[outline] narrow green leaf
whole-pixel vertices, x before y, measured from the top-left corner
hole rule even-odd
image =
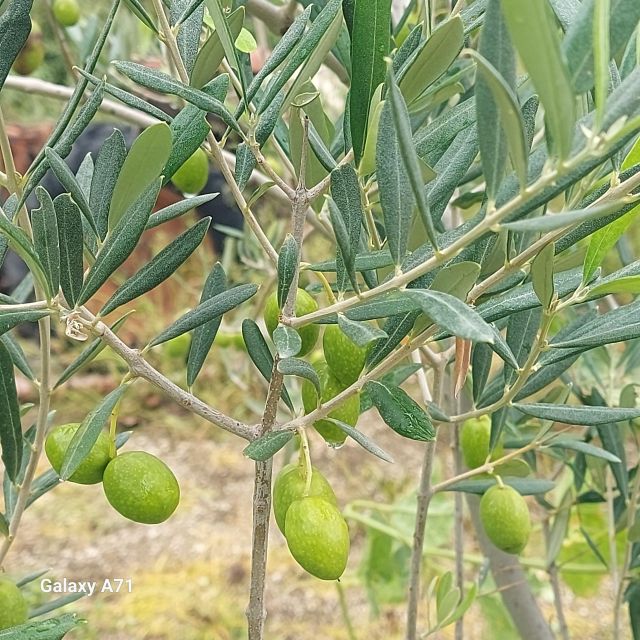
[[[78,206],[80,211],[97,236],[97,228],[87,200],[78,182],[70,169],[60,156],[50,147],[45,150],[45,156],[54,174],[60,183],[67,191]]]
[[[229,23],[223,12],[220,0],[205,0],[210,15],[213,21],[226,57],[229,64],[236,72],[240,80],[242,91],[242,98],[246,100],[246,93],[245,78],[242,72],[242,67],[238,55],[238,50],[236,49],[235,42],[239,35],[240,31],[236,34],[233,33]]]
[[[619,463],[620,459],[608,451],[580,440],[569,438],[556,438],[548,446],[553,449],[567,449],[575,451],[594,457],[606,460],[612,462]]]
[[[373,251],[356,255],[355,260],[355,267],[356,271],[363,271],[381,269],[394,265],[390,253],[387,249],[383,250]],[[325,272],[336,272],[336,262],[332,260],[310,264],[306,268],[312,271]]]
[[[604,259],[607,254],[627,230],[640,213],[640,206],[637,206],[616,220],[595,232],[592,236],[588,247],[584,262],[583,278],[585,282],[591,279],[591,278]]]
[[[409,235],[412,225],[415,202],[412,186],[406,171],[396,130],[391,105],[387,100],[382,110],[379,126],[376,150],[376,169],[380,199],[389,249],[393,260],[396,265],[400,265],[404,259],[407,252]]]
[[[90,343],[81,353],[63,372],[53,387],[55,389],[67,381],[81,369],[92,361],[102,350],[106,348],[106,345],[102,339],[98,338]],[[118,330],[133,312],[131,311],[125,315],[110,326],[112,332],[117,333]]]
[[[187,362],[187,386],[191,388],[200,372],[209,353],[221,324],[222,315],[196,327],[193,331]],[[199,303],[203,303],[226,290],[227,286],[226,272],[220,263],[216,263],[207,278],[205,282]]]
[[[501,0],[503,13],[516,48],[525,66],[545,108],[546,118],[554,145],[560,158],[564,159],[569,156],[573,139],[575,119],[575,101],[568,73],[561,50],[556,23],[547,0],[530,0],[524,3],[519,0]]]
[[[4,12],[0,17],[0,90],[1,90],[15,60],[26,42],[31,30],[30,12],[33,4],[33,0],[10,0],[9,4]]]
[[[344,422],[334,418],[328,417],[324,419],[334,424],[361,446],[368,452],[386,462],[393,463],[394,461],[392,457],[360,431]]]
[[[388,99],[395,128],[401,159],[412,190],[414,199],[417,204],[420,215],[429,239],[433,246],[437,249],[437,240],[435,227],[424,190],[424,183],[419,159],[414,145],[409,114],[402,95],[395,81],[391,67],[389,67],[389,75],[387,81]]]
[[[528,404],[516,403],[512,406],[526,415],[550,421],[586,426],[594,426],[602,424],[620,422],[634,419],[640,417],[640,408],[625,408],[590,406],[579,406],[557,405],[544,403]]]
[[[186,313],[150,342],[149,346],[155,346],[176,337],[225,314],[254,296],[258,289],[256,284],[243,284],[220,293],[199,304],[196,308]]]
[[[554,482],[548,480],[533,478],[521,478],[503,477],[502,479],[505,484],[513,488],[523,496],[543,494],[553,490],[556,486]],[[496,484],[495,479],[471,479],[457,482],[447,487],[445,491],[459,491],[467,493],[482,495],[490,488]]]
[[[36,379],[35,375],[29,363],[25,354],[18,341],[13,338],[11,334],[5,333],[0,336],[0,340],[9,352],[16,368],[24,374],[30,380],[35,381]]]
[[[586,209],[568,211],[556,214],[551,214],[548,212],[544,215],[532,218],[528,218],[502,224],[501,227],[513,231],[517,231],[521,232],[528,231],[540,232],[544,233],[565,227],[570,227],[586,221],[599,219],[611,214],[619,210],[624,206],[630,202],[627,198],[619,202],[609,203],[593,206]]]
[[[177,270],[197,248],[201,243],[208,229],[211,219],[204,218],[182,234],[158,253],[153,259],[117,289],[105,304],[100,313],[106,315],[122,305],[135,299],[151,290],[174,274]]]
[[[601,284],[594,283],[594,285],[589,288],[589,298],[593,298],[602,297],[611,294],[627,293],[634,294],[640,294],[640,276],[627,276],[608,282]]]
[[[225,124],[235,131],[240,132],[239,125],[221,101],[200,90],[188,86],[162,72],[131,62],[116,61],[113,64],[116,69],[134,81],[141,85],[166,94],[175,95],[200,108],[221,118]]]
[[[294,237],[288,233],[281,248],[278,258],[278,280],[277,293],[278,305],[281,310],[284,307],[294,278],[296,273],[299,260],[299,252],[297,243]]]
[[[448,294],[431,290],[417,289],[408,289],[403,293],[419,304],[423,312],[435,323],[458,337],[478,342],[486,342],[492,344],[494,340],[494,332],[476,311],[457,298]]]
[[[502,150],[503,145],[502,136],[505,135],[510,157],[519,179],[521,190],[526,187],[528,176],[527,172],[528,152],[522,116],[516,93],[490,62],[486,60],[479,54],[471,51],[470,55],[476,60],[480,76],[483,80],[480,86],[487,88],[490,93],[490,97],[486,94],[486,89],[476,90],[476,101],[478,116],[478,134],[482,152],[484,145],[483,168],[488,178],[487,187],[490,198],[495,199],[503,177],[506,156]],[[489,100],[489,105],[480,102],[480,97],[485,101]]]
[[[98,438],[103,427],[116,405],[121,399],[128,386],[120,386],[106,396],[85,418],[71,440],[64,456],[60,470],[60,478],[67,481],[78,468],[88,455]]]
[[[257,166],[257,161],[251,149],[246,143],[242,142],[236,149],[235,160],[235,179],[239,189],[243,191],[251,178],[254,170]]]
[[[364,388],[386,424],[402,436],[414,440],[425,441],[434,440],[435,432],[428,414],[409,396],[399,387],[389,386],[377,381],[368,381]]]
[[[172,27],[176,27],[178,20],[180,20],[176,38],[180,55],[184,63],[185,68],[188,74],[192,72],[197,54],[199,48],[204,16],[204,6],[200,5],[194,8],[193,12],[181,19],[185,12],[190,10],[191,0],[173,0],[169,6],[170,22]]]
[[[270,459],[288,443],[296,433],[290,430],[279,430],[270,432],[253,441],[243,450],[243,454],[249,458],[258,461],[265,461]]]
[[[361,233],[364,217],[360,184],[355,170],[350,164],[334,169],[331,173],[331,195],[346,229],[345,250],[339,247],[336,264],[344,266],[345,272],[356,292],[360,289],[357,281],[355,264],[357,251],[360,245]],[[346,290],[346,285],[344,274],[338,274],[338,290]]]
[[[4,236],[7,238],[9,247],[28,265],[33,275],[39,281],[43,288],[47,293],[51,293],[47,277],[43,266],[28,236],[17,226],[11,222],[0,207],[0,236]]]
[[[158,226],[183,215],[209,202],[218,196],[218,193],[211,193],[184,199],[178,202],[163,208],[151,214],[145,228],[147,230]]]
[[[40,259],[47,277],[52,292],[57,292],[60,285],[60,245],[58,233],[57,220],[53,202],[48,192],[43,187],[36,187],[36,195],[40,203],[40,207],[31,211],[31,219],[35,250]]]
[[[158,34],[158,30],[153,21],[140,1],[141,0],[124,0],[133,14],[147,27],[156,34]]]
[[[176,171],[200,148],[210,131],[205,112],[192,105],[188,105],[176,115],[170,126],[172,139],[171,151],[162,172],[164,177],[163,184],[167,184]]]
[[[609,36],[610,24],[610,0],[596,0],[594,11],[593,30],[593,45],[595,85],[596,129],[599,130],[604,119],[610,81],[609,63],[611,56]]]
[[[99,78],[81,69],[77,69],[80,74],[95,86],[101,85],[105,93],[114,97],[134,109],[147,114],[160,121],[170,123],[172,119],[168,114],[141,98],[125,90],[105,82]]]
[[[515,94],[516,80],[515,55],[509,34],[500,7],[500,0],[488,0],[477,54],[476,58],[479,74],[476,79],[475,96],[478,124],[478,135],[482,164],[487,183],[487,195],[493,202],[504,175],[508,147],[522,185],[526,183],[527,152],[525,146],[521,116],[517,98]]]
[[[2,449],[2,459],[7,474],[11,481],[15,482],[22,465],[23,447],[22,429],[20,419],[20,411],[16,388],[13,368],[14,364],[10,353],[4,344],[0,342],[0,445]]]
[[[110,205],[117,180],[127,155],[125,140],[120,130],[114,129],[113,133],[105,140],[96,158],[89,200],[89,205],[94,216],[100,239],[104,240],[107,234]]]
[[[35,322],[51,313],[48,311],[17,311],[13,312],[4,310],[3,308],[0,314],[0,335],[5,333],[15,326],[25,322]]]
[[[57,223],[60,253],[60,287],[67,302],[71,307],[75,306],[83,287],[83,247],[82,218],[80,210],[75,201],[67,194],[60,194],[53,202]]]
[[[90,299],[134,250],[145,228],[161,187],[161,179],[159,178],[146,188],[119,218],[119,222],[110,232],[87,276],[77,304],[83,304]]]
[[[159,123],[144,130],[133,144],[120,171],[114,187],[108,217],[109,230],[115,229],[125,213],[160,176],[171,151],[172,145],[172,131],[166,123]]]
[[[355,291],[359,291],[359,286],[353,266],[354,264],[354,258],[351,252],[351,245],[349,237],[349,233],[344,219],[341,213],[333,199],[329,198],[327,200],[331,223],[336,240],[337,251],[336,264],[336,268],[337,286],[339,291],[344,291],[348,286],[350,280]]]
[[[360,161],[364,150],[371,102],[376,88],[385,80],[385,57],[389,54],[390,32],[391,0],[355,0],[351,38],[351,53],[352,65],[349,97],[350,105],[349,111],[351,135],[356,166]]]
[[[308,380],[314,387],[319,397],[321,393],[321,385],[319,377],[316,371],[311,364],[299,358],[290,357],[279,360],[277,367],[279,372],[285,375],[293,375]]]
[[[441,24],[410,58],[405,67],[399,79],[399,87],[408,106],[446,72],[456,59],[464,44],[464,35],[463,22],[458,15]]]
[[[531,267],[531,277],[534,290],[543,308],[548,309],[554,297],[555,290],[553,277],[554,273],[554,267],[555,245],[552,242],[543,248],[536,256],[533,261]]]
[[[360,347],[365,347],[378,340],[385,339],[389,337],[386,332],[373,325],[360,322],[356,322],[351,320],[342,314],[338,314],[338,325],[345,335],[355,344]]]
[[[265,339],[258,325],[252,319],[245,319],[242,324],[242,334],[249,357],[263,377],[268,383],[271,379],[274,361],[273,356]],[[283,385],[282,394],[282,399],[292,411],[293,409],[293,404],[285,387]]]

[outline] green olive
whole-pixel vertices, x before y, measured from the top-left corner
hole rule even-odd
[[[300,464],[292,463],[282,468],[274,483],[273,494],[273,507],[276,523],[284,535],[286,514],[291,504],[296,500],[301,499],[304,495],[306,484],[304,469]],[[316,467],[312,467],[311,481],[308,496],[320,496],[329,502],[337,505],[337,499],[328,481]]]
[[[84,484],[96,484],[102,482],[104,472],[111,459],[109,438],[106,432],[101,432],[92,448],[87,456],[68,480],[73,483]],[[56,472],[60,473],[65,455],[71,441],[80,427],[80,423],[71,423],[56,427],[48,435],[45,442],[45,452],[49,461]]]
[[[21,591],[12,581],[5,577],[0,577],[0,629],[6,629],[23,624],[27,621],[28,613],[28,607],[24,597]]]
[[[342,515],[335,505],[321,497],[313,496],[294,501],[287,511],[285,525],[285,535],[290,550],[294,558],[307,572],[323,580],[338,580],[346,568],[350,546],[348,526]]]
[[[357,380],[364,366],[366,358],[367,352],[365,348],[360,347],[350,340],[338,325],[328,325],[325,329],[323,337],[323,349],[326,362],[333,374],[345,385],[350,385]]]
[[[180,489],[175,476],[166,464],[151,454],[139,450],[118,455],[110,462],[104,474],[103,485],[106,497],[115,510],[125,517],[136,522],[147,524],[156,524],[167,520],[178,506],[180,498]]]
[[[319,377],[321,386],[321,399],[323,403],[333,398],[343,391],[348,386],[340,382],[330,370],[326,362],[320,361],[313,365]],[[328,417],[341,421],[353,427],[357,424],[360,412],[360,399],[358,394],[354,394],[345,400],[329,413]],[[324,418],[315,422],[313,426],[331,446],[339,446],[343,444],[346,438],[346,433],[333,423]],[[318,407],[318,398],[316,390],[311,382],[305,380],[302,385],[302,397],[305,413],[310,413]]]
[[[462,425],[460,436],[460,445],[462,453],[466,466],[471,469],[477,468],[485,463],[489,455],[489,451],[491,431],[491,417],[488,415],[484,415],[478,418],[471,418],[465,421]],[[504,448],[502,442],[498,442],[492,453],[491,458],[493,460],[500,458],[504,453]]]
[[[480,518],[487,536],[495,546],[507,553],[518,554],[526,547],[531,531],[530,515],[526,501],[516,490],[508,486],[495,485],[485,492],[480,502]]]
[[[277,299],[277,295],[274,291],[267,299],[264,310],[264,318],[267,329],[271,336],[278,325],[280,312]],[[319,333],[319,327],[315,324],[310,324],[297,329],[302,341],[302,346],[300,351],[297,355],[301,357],[309,353],[313,348],[317,341]],[[296,317],[303,316],[318,310],[318,306],[314,298],[303,289],[298,288],[296,297],[295,312]]]

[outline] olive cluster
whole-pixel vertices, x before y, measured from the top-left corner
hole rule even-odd
[[[336,580],[342,575],[346,567],[350,546],[348,526],[338,507],[335,493],[326,479],[317,468],[312,467],[310,479],[304,464],[288,464],[279,473],[274,484],[273,495],[273,506],[276,523],[286,539],[291,553],[295,559],[307,572],[323,580]]]
[[[484,493],[480,502],[480,518],[487,536],[494,545],[506,553],[517,554],[521,553],[527,545],[531,530],[531,522],[528,506],[522,495],[513,488],[500,481]],[[471,418],[463,423],[460,436],[461,451],[466,465],[471,469],[477,468],[489,461],[496,460],[502,457],[504,450],[503,443],[499,441],[490,454],[491,416],[485,415],[479,418]]]
[[[88,485],[102,483],[106,498],[113,508],[126,518],[139,523],[148,524],[158,524],[168,519],[179,505],[180,491],[178,483],[173,473],[165,463],[156,457],[144,451],[132,451],[113,456],[110,438],[105,432],[101,432],[88,454],[68,480],[78,484]],[[45,444],[45,452],[54,470],[60,473],[67,449],[80,426],[77,422],[56,427],[48,434]]]
[[[315,410],[319,405],[334,398],[357,380],[364,367],[367,351],[350,340],[337,324],[325,326],[322,343],[323,355],[312,358],[312,365],[319,377],[321,390],[320,397],[313,383],[305,380],[302,386],[302,399],[306,415]],[[360,412],[360,400],[358,394],[353,394],[330,412],[327,417],[343,422],[353,427],[357,423]],[[343,444],[346,438],[346,433],[328,419],[322,419],[315,422],[313,426],[330,446],[337,447]],[[315,323],[300,327],[299,333],[302,343],[299,358],[307,355],[313,350],[318,340],[320,328]],[[271,336],[278,325],[279,311],[276,293],[268,298],[264,312],[264,319],[268,330]],[[316,311],[318,306],[315,300],[303,289],[298,289],[296,298],[295,315],[299,317]]]

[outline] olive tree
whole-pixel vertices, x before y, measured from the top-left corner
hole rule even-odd
[[[0,0],[0,86],[64,99],[63,114],[25,175],[18,174],[0,109],[1,184],[7,194],[0,213],[0,264],[9,248],[25,261],[30,274],[15,291],[0,296],[0,438],[5,479],[0,564],[4,565],[32,504],[78,472],[107,437],[107,471],[127,437],[115,434],[119,404],[133,384],[150,384],[187,410],[238,438],[238,448],[255,466],[251,561],[247,614],[249,639],[263,639],[268,600],[265,595],[271,505],[296,561],[318,578],[340,578],[348,555],[349,535],[332,489],[311,463],[309,439],[316,432],[336,448],[348,438],[387,465],[391,457],[373,442],[364,413],[375,410],[390,429],[422,454],[412,538],[399,537],[411,550],[406,589],[406,639],[411,640],[455,623],[457,639],[484,575],[466,564],[464,515],[467,511],[502,598],[523,638],[570,637],[562,603],[560,552],[573,514],[584,502],[603,505],[610,523],[599,541],[586,537],[589,548],[609,545],[615,638],[628,626],[640,636],[640,595],[637,509],[640,489],[634,377],[638,364],[640,270],[632,224],[640,209],[640,80],[637,0],[539,0],[411,1],[402,13],[388,0],[164,0],[112,0],[84,60],[74,61],[61,32],[67,62],[75,63],[73,87],[65,87],[9,73],[31,32],[33,0]],[[144,349],[128,345],[116,334],[125,316],[105,317],[163,283],[201,246],[209,222],[202,221],[188,229],[120,286],[102,307],[93,297],[143,240],[145,230],[179,217],[212,196],[193,196],[152,214],[159,189],[201,148],[221,173],[244,219],[246,240],[259,248],[263,270],[242,281],[217,263],[202,281],[202,293],[189,310],[158,335],[143,336]],[[263,411],[258,422],[246,424],[198,397],[198,377],[225,313],[240,317],[247,356],[265,379]],[[107,345],[126,362],[129,372],[59,447],[56,468],[36,475],[50,424],[51,390],[63,385]],[[451,491],[455,507],[452,569],[427,586],[425,544],[432,498]],[[100,110],[146,127],[128,152],[118,132],[75,175],[64,161],[78,138]],[[127,60],[106,61],[104,51],[119,20],[141,20],[166,56],[162,69]],[[183,385],[177,385],[149,362],[151,349],[184,334],[192,336]],[[4,634],[9,638],[60,638],[77,623],[69,613],[43,621],[38,610],[34,619]],[[546,572],[553,589],[556,616],[552,629],[526,579],[529,566]],[[63,372],[51,357],[52,328],[60,326],[77,346],[78,358]],[[250,67],[251,30],[260,23],[270,31],[271,52],[257,72]],[[28,363],[15,328],[24,323],[38,323],[40,362]],[[24,429],[31,407],[19,405],[14,369],[31,381],[39,393],[32,426]],[[271,197],[288,218],[288,233],[275,233],[255,208]],[[301,460],[280,473],[273,492],[272,461],[295,444]],[[530,507],[544,556],[518,563],[531,529]],[[151,95],[171,96],[181,109],[172,116],[148,101]],[[50,170],[65,191],[53,200],[40,183]],[[381,522],[350,506],[344,516],[372,528]],[[256,294],[264,280],[276,285],[270,300]],[[436,479],[433,466],[451,456],[443,477]],[[426,597],[437,602],[433,617],[419,607]],[[606,359],[614,376],[598,375],[599,359]],[[317,362],[320,332],[325,362]],[[40,203],[28,210],[31,193]]]

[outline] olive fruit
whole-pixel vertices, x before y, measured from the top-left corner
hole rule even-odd
[[[111,459],[109,438],[106,432],[101,432],[87,456],[68,480],[75,483],[88,485],[102,482],[104,472]],[[69,423],[55,428],[48,435],[45,442],[45,452],[49,461],[56,472],[60,473],[65,455],[70,443],[80,426],[80,423]]]
[[[495,546],[507,553],[518,554],[524,549],[528,541],[531,529],[530,515],[525,499],[514,489],[508,486],[494,485],[485,492],[480,502],[480,518],[487,536]]]
[[[201,192],[204,188],[208,180],[209,171],[208,158],[206,153],[202,148],[198,148],[181,166],[172,176],[171,181],[175,187],[183,193],[194,194]]]
[[[0,577],[0,629],[6,629],[23,624],[27,621],[28,611],[28,606],[21,591],[12,581],[5,577]]]
[[[292,463],[282,468],[275,480],[273,491],[273,507],[275,519],[280,530],[284,535],[286,514],[291,504],[304,496],[306,481],[304,469],[300,464]],[[308,495],[321,497],[337,506],[337,499],[327,480],[317,468],[312,467],[311,481]]]
[[[147,524],[156,524],[167,520],[177,508],[180,498],[180,489],[175,476],[166,464],[156,457],[146,452],[136,451],[120,454],[111,461],[105,471],[103,481],[104,492],[110,504],[123,516],[136,522]]]
[[[325,361],[320,361],[313,365],[320,379],[321,391],[321,399],[323,403],[333,398],[341,392],[348,386],[340,382],[330,370]],[[358,394],[354,394],[345,400],[328,414],[329,418],[339,420],[353,427],[357,424],[360,412],[360,399]],[[325,419],[320,419],[312,425],[331,446],[338,446],[344,443],[347,435],[337,425]],[[308,414],[318,407],[316,388],[308,380],[304,380],[302,387],[302,397],[305,413]]]
[[[485,463],[489,455],[489,451],[491,431],[491,417],[488,415],[484,415],[478,418],[468,418],[462,425],[460,436],[460,445],[462,453],[466,466],[471,469],[477,468]],[[491,455],[492,460],[502,457],[504,450],[502,443],[498,442]]]
[[[289,549],[295,559],[307,572],[323,580],[336,580],[343,574],[347,563],[350,545],[348,526],[342,515],[335,505],[319,496],[311,496],[294,501],[287,511],[285,525],[285,535]]]
[[[20,75],[29,75],[41,66],[44,60],[45,54],[42,31],[38,24],[34,21],[32,24],[32,29],[25,44],[16,59],[13,65],[13,70]]]
[[[367,352],[366,349],[358,346],[342,331],[338,325],[328,325],[325,329],[323,337],[323,350],[325,359],[331,371],[340,381],[346,385],[350,385],[357,380],[364,366]]]
[[[70,27],[76,25],[80,17],[80,11],[79,6],[76,0],[54,0],[52,8],[54,16],[59,24],[65,27]]]
[[[277,299],[277,294],[274,292],[267,298],[264,310],[264,318],[267,329],[271,336],[278,325],[280,312]],[[316,344],[319,333],[319,326],[314,324],[310,324],[297,329],[303,344],[297,357],[302,357],[310,352]],[[317,310],[318,306],[314,298],[303,289],[298,288],[296,297],[295,312],[296,317],[304,316]]]

